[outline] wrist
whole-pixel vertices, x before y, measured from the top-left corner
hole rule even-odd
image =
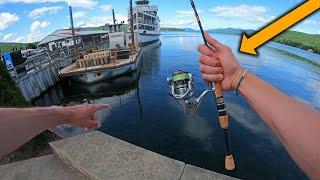
[[[244,75],[245,70],[244,70],[241,68],[239,68],[234,74],[234,76],[232,82],[232,90],[236,90],[239,82],[241,80],[243,73]]]
[[[70,117],[74,116],[73,115],[72,110],[71,112],[70,108],[57,106],[52,106],[51,109],[52,109],[54,114],[56,115],[57,119],[58,120],[60,124],[67,124],[71,123],[69,121]]]

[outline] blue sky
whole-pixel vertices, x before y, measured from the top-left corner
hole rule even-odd
[[[68,10],[68,0],[0,0],[0,42],[31,42],[40,40],[57,29],[69,27]],[[250,0],[194,0],[200,13],[205,29],[230,27],[234,28],[253,29],[258,29],[300,3],[304,1],[300,0],[272,1]],[[111,9],[116,9],[116,15],[118,20],[127,20],[127,9],[129,5],[129,0],[70,0],[74,8],[75,25],[79,27],[94,26],[99,26],[111,21]],[[190,7],[189,0],[151,0],[151,4],[156,4],[159,8],[159,14],[162,26],[171,27],[183,27],[197,28],[193,14]],[[320,34],[320,12],[317,12],[293,28],[294,30],[316,34]]]

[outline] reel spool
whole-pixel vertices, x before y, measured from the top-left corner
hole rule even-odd
[[[179,101],[182,106],[183,104],[183,109],[186,110],[185,108],[189,109],[193,109],[195,111],[198,109],[204,98],[208,93],[213,92],[214,94],[215,88],[214,86],[206,90],[197,98],[195,96],[194,90],[195,92],[194,80],[193,75],[185,71],[180,70],[176,72],[171,76],[172,77],[167,78],[167,82],[170,88],[170,90],[169,94]]]

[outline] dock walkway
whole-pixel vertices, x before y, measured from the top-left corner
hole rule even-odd
[[[16,163],[0,166],[0,179],[72,179],[124,179],[135,179],[139,180],[150,179],[191,180],[195,179],[202,180],[209,180],[220,179],[218,180],[236,179],[215,172],[199,168],[161,155],[139,147],[110,136],[100,132],[94,132],[61,140],[50,144],[56,155],[51,155]]]

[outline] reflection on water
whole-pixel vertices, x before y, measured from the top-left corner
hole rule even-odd
[[[62,104],[67,105],[86,103],[106,103],[111,104],[111,108],[99,113],[99,117],[103,121],[102,126],[99,130],[113,136],[153,151],[188,163],[225,174],[246,179],[307,179],[291,159],[277,138],[267,127],[241,96],[237,96],[233,93],[225,93],[225,98],[230,119],[230,135],[231,147],[237,167],[235,171],[231,172],[224,171],[224,162],[225,150],[223,132],[220,127],[217,118],[217,112],[213,97],[207,96],[197,113],[185,116],[176,100],[168,95],[169,90],[166,83],[166,78],[176,71],[182,69],[194,74],[196,87],[196,95],[207,88],[198,71],[199,65],[197,61],[198,52],[196,50],[197,45],[202,43],[201,36],[195,33],[164,33],[161,38],[163,46],[150,48],[144,51],[140,75],[137,81],[133,80],[131,75],[125,76],[115,81],[108,81],[97,84],[86,86],[66,81],[56,88],[54,93],[50,92],[37,101],[38,105]],[[217,39],[232,47],[241,64],[252,72],[294,98],[302,100],[315,108],[320,109],[320,68],[305,62],[302,58],[282,53],[271,48],[260,48],[260,57],[252,57],[237,53],[239,37],[235,36],[213,34]]]

